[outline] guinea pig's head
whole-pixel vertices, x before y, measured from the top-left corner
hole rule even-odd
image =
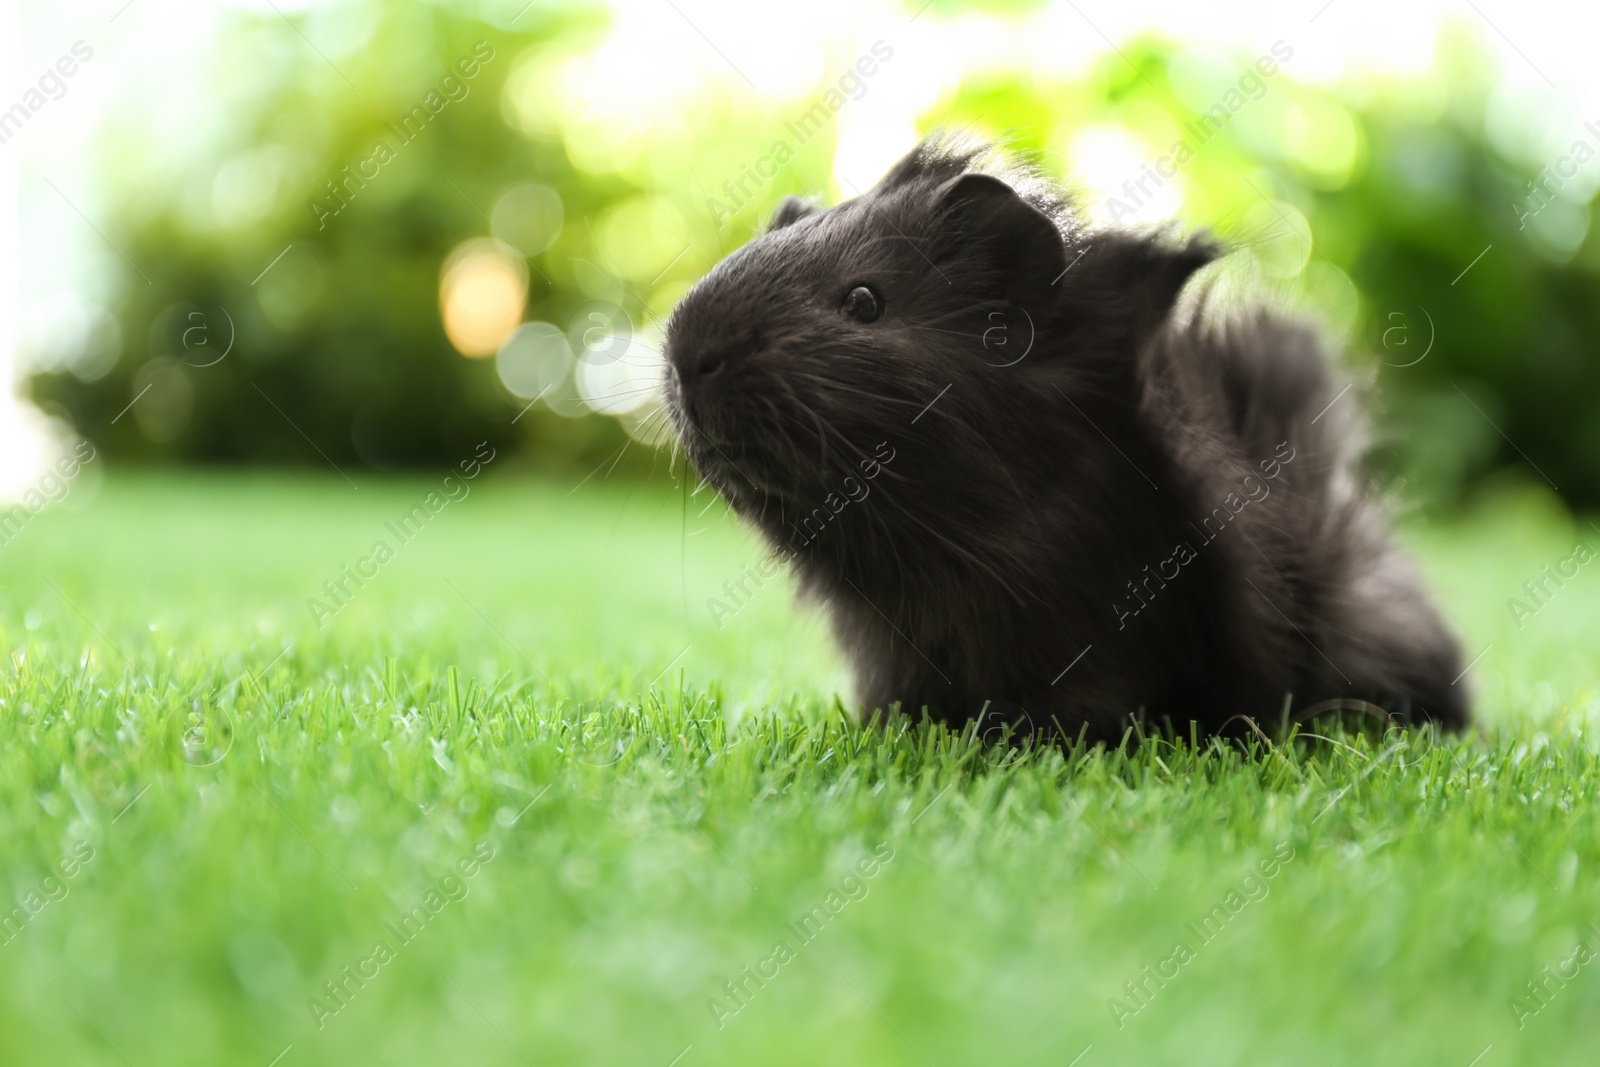
[[[700,472],[739,511],[776,533],[785,517],[806,514],[832,496],[842,499],[885,453],[897,456],[882,489],[913,484],[940,497],[900,509],[978,512],[994,486],[1008,483],[1032,432],[1051,422],[1048,406],[1062,403],[1035,371],[1035,339],[1063,335],[1069,318],[1097,304],[1084,289],[1059,284],[1081,250],[1082,234],[1063,196],[1027,175],[1006,179],[973,169],[988,149],[928,140],[900,161],[873,190],[824,211],[792,197],[779,205],[768,231],[723,260],[684,297],[669,320],[665,345],[668,405],[683,446]]]
[[[939,391],[991,364],[1009,362],[1027,344],[1026,316],[1047,306],[1049,284],[1066,265],[1064,241],[1056,220],[1004,181],[969,169],[978,149],[950,150],[930,141],[908,155],[870,192],[823,211],[792,197],[779,206],[767,232],[729,256],[687,294],[671,315],[666,338],[668,402],[684,447],[701,472],[740,510],[780,501],[802,506],[833,490],[879,442],[896,440]]]

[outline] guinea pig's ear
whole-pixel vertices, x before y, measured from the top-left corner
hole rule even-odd
[[[814,204],[794,196],[786,196],[776,208],[769,224],[767,232],[775,231],[790,225],[800,219],[816,213],[817,209]]]
[[[985,174],[968,172],[943,184],[936,195],[940,211],[955,224],[965,242],[964,249],[981,255],[1000,280],[1007,300],[1026,308],[1043,308],[1050,300],[1050,287],[1066,266],[1064,243],[1054,221],[1020,196],[1006,181]]]

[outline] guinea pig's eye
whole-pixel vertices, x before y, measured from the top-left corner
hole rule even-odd
[[[880,317],[882,308],[880,298],[867,286],[856,286],[847,293],[842,306],[845,313],[855,320],[865,323],[873,322]]]

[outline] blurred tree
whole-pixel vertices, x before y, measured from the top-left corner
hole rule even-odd
[[[218,67],[266,68],[266,90],[234,102],[225,127],[194,166],[199,193],[170,189],[153,204],[133,194],[112,165],[105,176],[114,206],[111,239],[146,269],[150,285],[132,278],[118,312],[125,351],[109,372],[88,381],[64,368],[34,376],[34,399],[63,409],[114,455],[163,460],[288,463],[355,462],[380,467],[454,461],[483,439],[507,446],[521,435],[542,441],[544,454],[599,454],[626,439],[613,419],[564,419],[545,408],[511,424],[525,404],[502,387],[493,358],[466,358],[455,350],[441,317],[441,269],[462,242],[496,236],[508,260],[527,263],[528,302],[536,313],[559,320],[587,299],[575,286],[552,284],[547,260],[573,251],[572,241],[520,257],[510,246],[516,237],[490,221],[503,191],[529,182],[560,193],[541,239],[557,237],[562,213],[577,220],[633,191],[622,183],[598,183],[575,176],[558,141],[513,135],[502,118],[501,90],[521,49],[539,49],[595,27],[594,14],[529,12],[516,36],[443,10],[404,5],[406,16],[381,19],[367,47],[335,68],[275,15],[250,16],[227,35]],[[130,151],[145,131],[122,129],[111,134],[113,157]],[[508,300],[491,285],[477,299]],[[514,321],[523,311],[520,294],[510,309]],[[112,420],[137,397],[128,417]]]
[[[1374,110],[1362,116],[1371,161],[1344,190],[1316,196],[1311,217],[1370,302],[1364,339],[1379,361],[1381,394],[1387,398],[1380,452],[1390,469],[1416,480],[1424,496],[1447,498],[1498,468],[1521,467],[1581,506],[1600,504],[1600,254],[1584,203],[1554,203],[1542,215],[1548,234],[1524,225],[1531,174],[1519,173],[1486,146],[1482,137],[1482,99],[1457,84],[1458,106],[1441,122],[1428,122]]]

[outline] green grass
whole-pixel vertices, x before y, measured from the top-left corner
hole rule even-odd
[[[1471,656],[1490,646],[1475,668],[1483,725],[1461,740],[1395,733],[1252,750],[1148,744],[1135,752],[1019,753],[902,720],[879,732],[849,724],[835,698],[847,679],[820,626],[770,586],[719,631],[704,602],[760,551],[722,512],[663,489],[592,481],[579,490],[496,475],[444,510],[322,629],[305,603],[437,482],[207,476],[94,480],[94,471],[0,551],[0,867],[16,900],[41,905],[0,948],[0,1064],[217,1065],[320,1064],[704,1064],[1430,1064],[1487,1067],[1592,1063],[1600,1038],[1600,961],[1584,966],[1520,1027],[1510,1000],[1583,941],[1600,951],[1600,823],[1594,811],[1600,572],[1587,567],[1519,631],[1504,602],[1589,531],[1535,492],[1502,493],[1459,522],[1409,530]],[[1184,942],[1190,947],[1176,976],[1120,1024],[1107,1002]],[[394,953],[340,1006],[322,990],[383,940]],[[722,984],[767,961],[777,972],[736,1011]],[[437,910],[406,944],[389,927],[433,888]],[[830,918],[807,944],[788,926],[820,904]],[[1188,928],[1219,904],[1230,918],[1207,944]]]

